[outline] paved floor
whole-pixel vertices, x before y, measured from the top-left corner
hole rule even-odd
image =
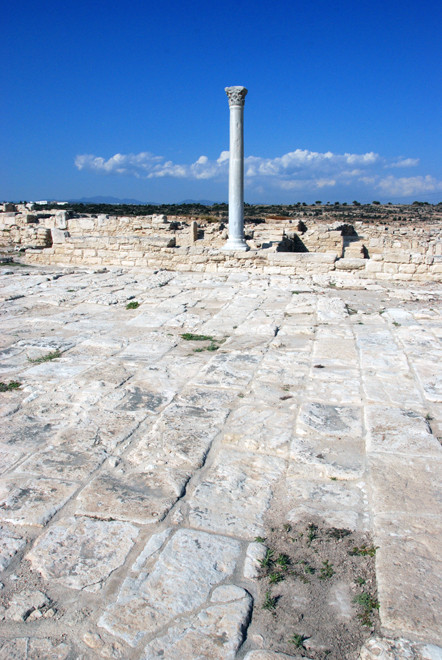
[[[383,634],[403,641],[371,640],[360,658],[442,658],[440,566],[441,528],[439,479],[441,472],[442,401],[440,288],[433,284],[407,287],[385,283],[340,288],[326,276],[311,279],[241,274],[221,276],[186,273],[75,270],[17,267],[0,270],[0,379],[5,385],[18,380],[22,387],[1,393],[0,505],[0,658],[248,658],[256,660],[277,657],[259,650],[259,631],[247,630],[256,592],[254,538],[264,533],[274,494],[283,492],[287,519],[294,523],[307,514],[321,516],[333,526],[371,532],[377,547],[376,566]],[[199,342],[181,337],[188,332],[214,338]],[[138,309],[125,309],[130,300],[140,302]]]

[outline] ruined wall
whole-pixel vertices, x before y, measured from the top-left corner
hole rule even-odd
[[[264,272],[293,274],[334,272],[341,274],[349,273],[360,278],[405,280],[442,280],[442,259],[441,222],[425,225],[411,223],[397,227],[359,222],[349,225],[330,224],[308,220],[307,226],[298,228],[298,220],[267,219],[265,223],[246,226],[246,235],[251,248],[250,252],[233,255],[222,251],[227,233],[221,222],[200,222],[197,232],[193,231],[189,218],[158,215],[133,217],[97,216],[70,217],[67,211],[31,212],[25,207],[18,206],[16,210],[0,213],[0,246],[25,250],[24,259],[30,263],[103,266],[146,267],[214,272],[223,272],[236,268],[258,269]]]

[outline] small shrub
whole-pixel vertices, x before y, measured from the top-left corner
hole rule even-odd
[[[139,307],[140,303],[136,301],[131,301],[126,305],[126,309],[136,309]]]

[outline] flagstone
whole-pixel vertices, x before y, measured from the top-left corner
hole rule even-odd
[[[193,617],[183,619],[176,625],[168,629],[167,633],[157,638],[146,647],[141,657],[145,660],[153,660],[158,657],[167,660],[173,660],[177,658],[188,658],[194,660],[234,660],[238,648],[243,641],[244,633],[251,612],[252,598],[246,591],[237,587],[220,586],[216,588],[212,595],[211,606],[202,610]]]
[[[132,646],[137,646],[142,638],[147,634],[156,633],[169,624],[179,615],[189,614],[203,605],[208,598],[212,588],[232,576],[240,556],[240,544],[232,539],[187,529],[179,529],[156,553],[145,556],[142,561],[137,561],[120,589],[116,602],[110,605],[98,623],[111,633],[123,639]],[[164,535],[160,539],[164,543]]]
[[[0,484],[0,520],[19,525],[31,525],[44,526],[67,501],[71,498],[78,486],[72,482],[21,475],[10,473]]]
[[[70,588],[78,590],[95,591],[100,588],[109,575],[123,564],[138,535],[138,529],[131,524],[114,521],[102,521],[78,517],[59,521],[50,527],[45,534],[39,537],[26,557],[31,563],[33,570],[38,571],[46,579]]]

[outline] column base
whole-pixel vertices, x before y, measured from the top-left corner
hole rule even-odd
[[[222,248],[223,251],[247,251],[251,249],[247,244],[243,238],[229,237],[225,244]]]

